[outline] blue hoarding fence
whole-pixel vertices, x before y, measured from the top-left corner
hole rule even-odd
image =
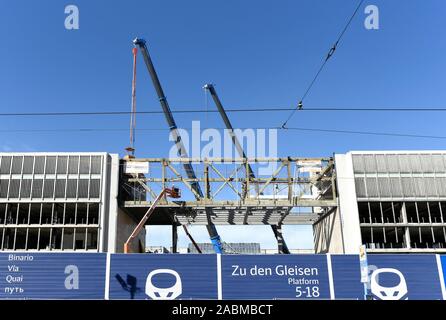
[[[84,254],[62,253],[39,253],[16,252],[12,253],[0,253],[0,299],[104,299],[104,294],[106,271],[106,254]]]
[[[217,287],[218,275],[217,270],[216,255],[182,255],[168,254],[164,255],[136,254],[111,254],[109,289],[109,299],[218,299],[218,294]]]
[[[361,283],[360,260],[358,255],[235,255],[125,254],[75,253],[41,253],[16,252],[0,254],[0,299],[205,299],[364,299],[363,283]],[[375,300],[446,300],[445,280],[446,270],[446,256],[427,254],[412,254],[388,255],[368,254],[368,291]]]
[[[327,259],[325,255],[259,255],[251,256],[223,255],[221,258],[222,297],[225,299],[330,299],[329,276],[327,264]]]

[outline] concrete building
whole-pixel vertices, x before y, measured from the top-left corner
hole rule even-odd
[[[106,252],[113,248],[116,236],[115,229],[110,227],[116,225],[117,213],[118,171],[119,161],[118,156],[105,153],[0,153],[0,250],[53,251],[81,251]]]
[[[316,252],[341,253],[357,254],[361,244],[366,245],[368,251],[376,253],[439,252],[446,252],[446,151],[377,151],[375,152],[351,152],[335,155],[337,191],[339,204],[337,209],[322,216],[314,225],[315,247]]]

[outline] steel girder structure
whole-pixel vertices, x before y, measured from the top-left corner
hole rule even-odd
[[[134,194],[130,197],[121,198],[121,207],[136,218],[139,218],[152,203],[161,189],[174,185],[182,190],[183,198],[175,200],[163,199],[147,224],[168,225],[175,221],[181,224],[193,224],[206,225],[206,211],[211,211],[213,223],[238,225],[255,224],[273,225],[292,224],[313,224],[323,214],[337,207],[337,195],[335,185],[335,172],[332,158],[288,158],[212,158],[206,159],[184,158],[135,158],[123,160],[123,167],[128,162],[147,162],[149,166],[149,174],[121,174],[121,187],[127,190],[127,194]],[[248,165],[254,168],[269,164],[276,164],[268,175],[246,175]],[[192,163],[197,173],[196,179],[188,178],[186,173],[182,172],[182,162]],[[194,182],[203,186],[204,195],[200,197],[193,186]]]

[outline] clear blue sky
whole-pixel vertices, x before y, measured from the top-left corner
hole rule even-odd
[[[295,105],[358,2],[354,0],[262,1],[258,0],[192,1],[19,1],[0,1],[0,112],[38,112],[129,111],[131,94],[132,39],[136,36],[145,38],[172,109],[205,108],[202,84],[213,81],[226,108],[263,107],[291,107]],[[446,107],[444,83],[446,40],[444,33],[446,2],[442,0],[366,0],[305,102],[305,107]],[[64,118],[37,117],[0,117],[0,151],[104,151],[122,153],[128,142],[128,132],[16,132],[7,130],[100,128],[105,129],[128,129],[129,116],[79,117]],[[444,136],[444,113],[412,113],[310,112],[296,113],[289,126],[300,127],[389,132]],[[445,140],[287,131],[279,133],[279,155],[306,156],[329,156],[336,152],[372,149],[444,149]],[[137,156],[166,156],[170,147],[166,131],[137,133]],[[139,111],[161,110],[140,55],[138,69],[137,107]],[[230,114],[235,127],[279,126],[288,114],[278,113]],[[192,120],[206,120],[209,127],[223,125],[217,114],[176,115],[179,126],[190,127]],[[80,9],[80,29],[72,31],[64,29],[64,7],[75,3]],[[364,7],[369,4],[377,5],[380,10],[380,30],[364,29]],[[138,116],[138,128],[166,128],[162,115]]]

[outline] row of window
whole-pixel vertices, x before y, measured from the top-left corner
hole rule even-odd
[[[432,201],[428,202],[424,201],[420,201],[416,202],[358,202],[358,210],[360,223],[404,223],[405,221],[408,223],[446,223],[446,202]]]
[[[0,174],[56,174],[54,173],[63,174],[101,174],[102,156],[87,156],[71,155],[69,156],[0,156]]]
[[[356,173],[424,173],[446,173],[446,154],[353,154],[352,156],[354,171]]]
[[[100,198],[100,179],[32,179],[14,179],[8,180],[3,178],[0,182],[0,198],[33,198],[42,199],[63,198],[71,199],[86,198]]]
[[[446,177],[367,177],[355,177],[355,181],[356,193],[358,198],[375,198],[382,197],[386,198],[393,197],[446,197]]]
[[[29,225],[40,224],[38,225],[57,224],[71,225],[73,224],[80,225],[78,224],[99,225],[99,203],[44,203],[4,203],[0,205],[0,225],[16,224]]]
[[[363,227],[361,229],[362,242],[370,249],[382,249],[403,248],[426,249],[442,249],[446,248],[446,227]]]
[[[0,228],[0,250],[70,250],[98,250],[98,228]]]

